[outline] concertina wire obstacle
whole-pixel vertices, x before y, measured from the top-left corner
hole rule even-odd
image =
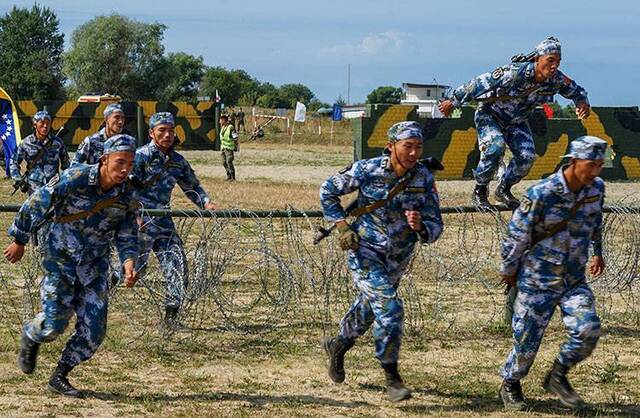
[[[340,250],[334,233],[318,245],[312,243],[316,228],[322,223],[320,211],[301,211],[290,208],[284,211],[256,212],[241,210],[215,211],[187,210],[149,210],[150,215],[171,215],[176,223],[177,233],[184,243],[188,285],[181,288],[182,298],[179,333],[164,332],[165,337],[211,331],[228,331],[242,333],[263,333],[290,326],[306,326],[321,327],[326,335],[334,332],[340,319],[356,295],[344,252]],[[405,334],[442,335],[448,333],[474,333],[503,322],[504,297],[497,274],[500,246],[511,214],[505,206],[496,206],[496,210],[480,213],[473,206],[442,207],[445,228],[440,239],[433,244],[418,246],[398,289],[405,306]],[[640,325],[640,307],[638,300],[640,281],[640,209],[629,198],[605,206],[603,245],[607,267],[603,276],[588,279],[596,294],[599,312],[602,317]],[[155,256],[151,253],[146,271],[133,290],[114,285],[110,291],[110,322],[116,316],[126,323],[135,337],[157,329],[162,320],[167,293],[164,275]],[[20,272],[19,277],[3,277],[0,281],[4,295],[0,319],[17,338],[22,323],[31,318],[40,309],[39,290],[43,275],[39,250],[30,246],[24,260],[10,270]],[[181,271],[171,271],[169,275],[177,283],[183,283]],[[115,251],[112,251],[112,269],[120,269]],[[18,206],[2,206],[0,211],[16,211]]]

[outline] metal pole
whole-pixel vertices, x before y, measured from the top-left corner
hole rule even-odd
[[[347,105],[351,104],[350,103],[350,95],[351,77],[351,64],[348,64],[348,75],[347,98]]]
[[[136,103],[137,107],[136,109],[137,127],[137,131],[138,135],[137,142],[138,147],[142,146],[142,145],[146,144],[147,140],[147,136],[144,132],[144,116],[143,107],[138,103]]]

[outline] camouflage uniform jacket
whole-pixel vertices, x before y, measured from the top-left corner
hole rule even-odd
[[[587,92],[580,86],[560,71],[556,71],[551,78],[541,83],[535,83],[535,63],[531,62],[524,63],[513,63],[499,67],[491,73],[484,73],[454,90],[451,99],[455,107],[476,100],[489,99],[489,101],[480,103],[477,112],[485,112],[497,117],[501,121],[506,124],[522,122],[526,120],[536,106],[546,103],[553,102],[553,96],[558,93],[564,97],[573,101],[576,105],[583,102],[588,103]],[[510,100],[491,102],[491,98],[505,96],[514,97]]]
[[[211,200],[202,187],[191,166],[184,157],[172,149],[168,154],[164,154],[153,141],[137,149],[136,153],[134,167],[132,174],[139,183],[152,183],[139,188],[136,192],[136,198],[144,209],[162,209],[170,207],[171,194],[177,183],[189,199],[202,209]],[[171,217],[165,217],[165,222],[167,227],[172,227]]]
[[[78,265],[86,265],[109,256],[109,243],[114,238],[121,262],[137,257],[137,228],[136,217],[137,205],[132,198],[133,192],[126,184],[118,185],[107,191],[102,190],[99,183],[99,165],[77,165],[63,172],[60,176],[53,179],[46,186],[39,189],[25,201],[9,229],[9,235],[19,242],[27,244],[30,234],[52,214],[53,218],[46,249],[47,257],[56,257]],[[71,222],[56,222],[59,217],[91,210],[99,202],[119,195],[116,203],[96,213]],[[81,280],[86,280],[86,284],[95,278],[81,276]]]
[[[391,167],[389,156],[383,156],[357,162],[325,181],[320,190],[320,198],[326,221],[333,222],[346,218],[346,214],[340,204],[339,196],[358,190],[358,207],[362,207],[387,198],[389,192],[394,186],[412,175],[415,170],[415,175],[406,188],[381,207],[370,213],[359,216],[352,224],[352,229],[358,234],[360,247],[356,254],[360,257],[378,257],[388,268],[389,273],[393,276],[401,275],[409,260],[416,242],[433,242],[440,236],[443,226],[434,178],[428,169],[420,164],[399,179]],[[423,229],[418,234],[409,227],[404,210],[416,210],[421,212]]]
[[[589,246],[592,246],[594,255],[602,255],[602,232],[603,216],[602,212],[605,188],[604,181],[599,177],[594,180],[593,184],[582,188],[576,194],[568,188],[563,172],[564,166],[559,171],[531,187],[527,192],[519,208],[515,211],[508,228],[508,233],[503,242],[501,274],[508,275],[519,273],[519,280],[525,280],[535,287],[543,289],[562,289],[584,280]],[[583,199],[584,203],[577,211],[564,229],[545,239],[538,242],[533,248],[529,248],[533,235],[549,230],[551,226],[569,217],[569,212],[576,203]]]
[[[37,139],[35,134],[31,134],[22,141],[13,155],[10,162],[10,170],[11,176],[14,181],[21,180],[20,165],[23,160],[29,164],[40,155],[42,156],[32,169],[29,171],[26,180],[33,191],[49,182],[59,171],[69,167],[69,158],[64,143],[60,138],[50,135],[42,142]]]
[[[104,143],[107,139],[105,132],[105,127],[96,133],[85,138],[79,146],[74,156],[72,164],[97,164],[103,153]]]

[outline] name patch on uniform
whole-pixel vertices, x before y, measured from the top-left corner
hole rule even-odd
[[[523,197],[520,206],[520,210],[523,214],[527,214],[530,210],[532,206],[532,202],[527,196]]]
[[[600,200],[600,195],[595,195],[593,196],[589,196],[585,198],[584,202],[587,203],[591,203],[596,202]]]
[[[494,80],[498,80],[499,79],[504,75],[504,71],[502,67],[498,67],[497,69],[492,72],[491,76]]]
[[[423,193],[427,190],[423,187],[406,187],[405,190],[408,193]]]

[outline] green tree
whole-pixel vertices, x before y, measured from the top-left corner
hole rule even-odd
[[[59,29],[59,22],[54,12],[47,8],[36,4],[29,9],[13,7],[11,11],[0,17],[0,64],[2,68],[0,72],[0,85],[15,99],[49,100],[63,98],[64,94],[63,85],[65,79],[62,70],[62,58],[64,42],[64,36]]]
[[[367,96],[366,103],[371,104],[381,103],[398,104],[402,98],[402,89],[389,86],[382,86],[375,89]]]
[[[149,24],[133,20],[121,15],[113,14],[108,16],[99,16],[83,24],[72,33],[70,50],[65,54],[64,70],[78,91],[85,92],[116,93],[130,100],[149,99],[156,99],[164,89],[165,77],[159,77],[158,74],[165,74],[167,62],[163,56],[164,48],[162,41],[166,26],[158,23]]]
[[[217,91],[221,98],[223,103],[227,106],[234,106],[238,101],[241,95],[242,87],[240,80],[230,71],[222,67],[211,67],[206,69],[205,73],[203,77],[200,90],[202,94],[214,98]]]
[[[158,100],[165,101],[188,101],[196,99],[199,87],[205,72],[205,65],[201,56],[197,57],[181,52],[176,53],[170,53],[165,59],[163,64],[164,70],[164,88],[159,95]]]
[[[289,108],[295,108],[297,100],[308,105],[314,97],[314,93],[307,87],[302,84],[285,84],[279,87],[279,94],[282,99],[286,102]]]

